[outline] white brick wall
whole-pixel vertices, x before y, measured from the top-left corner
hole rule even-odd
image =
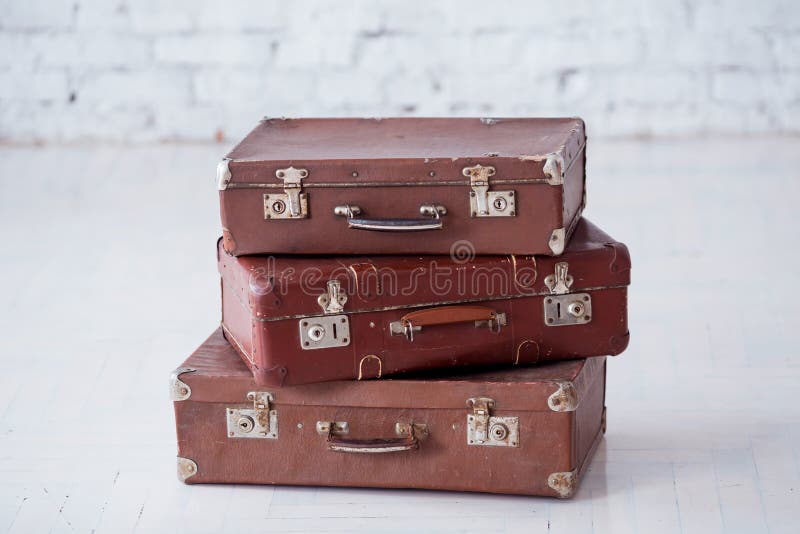
[[[614,1],[575,0],[559,3],[541,1],[395,0],[329,1],[207,0],[0,0],[0,139],[13,142],[95,140],[132,141],[236,139],[261,116],[412,115],[583,115],[593,136],[625,136],[723,134],[800,134],[800,4],[797,0],[727,1],[716,0]]]

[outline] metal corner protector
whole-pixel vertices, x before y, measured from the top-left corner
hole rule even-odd
[[[550,409],[556,412],[571,412],[577,410],[579,403],[577,391],[573,383],[568,381],[554,382],[559,387],[554,393],[550,395],[547,402]]]
[[[193,476],[197,473],[198,469],[197,463],[190,459],[181,457],[177,457],[177,474],[179,481],[184,482],[189,478]]]
[[[180,375],[184,373],[194,372],[197,369],[185,367],[179,367],[170,374],[170,398],[174,401],[183,401],[188,399],[191,395],[191,389],[188,384],[180,380]]]
[[[544,162],[543,169],[544,173],[548,178],[548,185],[563,185],[564,181],[564,177],[565,161],[562,153],[558,152],[555,152],[547,154],[545,164]]]
[[[558,228],[552,231],[550,239],[548,243],[549,247],[555,256],[562,254],[564,250],[566,245],[565,241],[566,237],[566,229],[562,227],[563,228]]]
[[[232,176],[229,168],[230,158],[224,158],[217,164],[217,180],[218,190],[222,191],[226,190]]]
[[[573,496],[577,490],[578,480],[577,469],[569,472],[559,472],[553,473],[548,476],[548,486],[556,492],[559,498],[567,499]]]

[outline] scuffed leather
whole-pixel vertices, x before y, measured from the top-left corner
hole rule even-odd
[[[447,256],[426,257],[412,256],[331,257],[257,256],[236,257],[226,254],[219,244],[219,269],[222,279],[223,324],[230,339],[262,385],[274,387],[343,379],[380,379],[403,372],[500,364],[526,364],[570,358],[619,354],[626,346],[629,335],[627,317],[627,287],[630,281],[630,257],[626,247],[583,218],[562,257],[478,256],[465,265]],[[300,347],[298,318],[323,314],[316,298],[327,291],[327,282],[334,277],[348,296],[343,311],[349,318],[351,337],[349,345],[308,351]],[[544,324],[543,301],[550,292],[544,281],[560,262],[567,262],[573,281],[570,292],[592,291],[593,321],[581,326],[550,327]],[[507,325],[494,332],[487,328],[476,328],[470,322],[427,326],[410,341],[404,336],[390,336],[389,324],[411,314],[424,314],[447,305],[471,310],[477,306],[506,314]],[[454,281],[446,292],[435,286],[432,270],[445,268],[449,272],[501,272],[508,285],[468,284],[461,290]],[[398,289],[415,285],[415,291],[406,293],[370,282],[367,273],[394,272]],[[313,284],[306,278],[301,286],[301,273],[313,271],[318,274]],[[511,283],[526,274],[531,275],[524,286]],[[292,278],[283,279],[284,273],[295,273]],[[446,319],[457,316],[450,310]]]
[[[401,118],[397,119],[328,119],[264,120],[228,154],[231,180],[220,196],[222,224],[235,238],[235,248],[227,248],[237,255],[281,252],[299,254],[404,254],[408,253],[449,254],[454,241],[468,240],[477,254],[551,254],[550,241],[552,230],[564,227],[568,239],[583,204],[585,126],[579,118],[454,119]],[[303,184],[356,184],[352,187],[304,188],[308,194],[309,218],[300,220],[264,222],[263,188],[236,188],[242,184],[280,184],[275,171],[291,166],[309,170]],[[359,205],[369,218],[418,218],[420,205],[434,202],[447,208],[442,230],[426,232],[424,240],[415,232],[392,234],[348,229],[346,221],[332,213],[335,205]],[[461,170],[478,164],[497,168],[492,180],[508,180],[491,189],[516,191],[515,217],[489,219],[470,217],[469,186]],[[549,184],[543,167],[550,153],[557,153],[564,158],[564,186]],[[412,187],[358,187],[363,182],[413,183]],[[451,182],[455,185],[426,185],[431,182]],[[537,183],[521,183],[526,179],[542,180]]]
[[[232,439],[226,435],[226,407],[248,407],[247,392],[260,391],[247,368],[217,330],[183,365],[198,370],[181,376],[193,389],[189,400],[175,402],[179,457],[192,459],[199,469],[186,483],[218,483],[286,484],[417,488],[558,496],[547,484],[549,475],[556,472],[583,471],[600,434],[605,386],[605,366],[602,358],[554,363],[535,367],[457,376],[364,382],[346,381],[284,388],[271,391],[278,421],[278,439]],[[468,445],[466,441],[467,398],[482,396],[495,399],[492,415],[519,417],[520,446],[515,448]],[[340,438],[356,443],[395,436],[396,422],[426,424],[428,432],[415,449],[379,454],[337,452],[329,450],[328,435],[316,432],[316,421],[347,421],[350,431]],[[547,405],[547,397],[564,381],[573,382],[581,400],[576,412],[554,412]]]

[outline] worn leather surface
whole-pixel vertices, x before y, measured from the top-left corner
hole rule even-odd
[[[405,253],[448,254],[455,241],[467,239],[478,254],[553,254],[548,244],[553,230],[561,227],[571,231],[583,205],[585,128],[581,119],[403,119],[332,119],[264,120],[228,154],[231,179],[226,190],[220,191],[221,216],[226,250],[235,255],[263,253],[324,254]],[[439,203],[447,208],[442,230],[419,232],[377,232],[349,229],[345,218],[333,215],[334,206],[349,204],[361,207],[365,218],[418,218],[421,204]],[[515,190],[516,217],[471,218],[468,181],[461,169],[479,164],[495,167],[496,173],[489,181],[505,180],[511,183],[491,185],[490,190]],[[264,186],[282,186],[275,171],[291,166],[309,171],[302,183],[309,200],[309,218],[293,220],[264,220],[264,193],[284,191]],[[560,153],[564,159],[565,185],[548,185],[543,167],[549,153]],[[523,183],[519,180],[539,180],[535,183]]]
[[[361,382],[343,381],[270,390],[278,420],[277,440],[229,438],[226,431],[226,409],[253,406],[246,398],[249,391],[263,391],[218,330],[181,366],[196,369],[178,377],[192,389],[190,399],[175,402],[179,457],[192,459],[199,466],[196,474],[187,479],[187,483],[237,483],[388,487],[440,489],[557,496],[546,483],[550,473],[566,472],[583,467],[599,435],[605,382],[605,361],[601,358],[553,363],[530,368],[463,375]],[[341,437],[353,442],[398,438],[394,431],[396,422],[426,424],[428,433],[413,450],[380,454],[358,454],[330,451],[327,436],[316,433],[316,421],[347,421],[350,431]],[[519,448],[467,445],[467,398],[488,397],[496,401],[491,415],[519,417]],[[564,383],[573,384],[579,403],[576,412],[555,412],[548,407],[547,400]]]
[[[564,255],[558,258],[526,256],[479,256],[463,264],[447,256],[294,257],[282,256],[260,256],[234,257],[219,249],[219,268],[222,278],[223,323],[229,340],[237,347],[261,384],[276,386],[355,378],[379,378],[407,371],[479,365],[522,365],[558,359],[619,354],[628,345],[627,286],[630,281],[630,258],[627,248],[582,218]],[[345,346],[304,351],[300,344],[299,323],[304,318],[324,315],[317,301],[330,279],[338,279],[347,297],[343,312],[349,319],[350,343]],[[507,325],[498,331],[468,323],[434,325],[414,333],[413,343],[404,336],[390,336],[389,324],[412,312],[457,304],[485,306],[506,315]],[[570,292],[590,292],[592,301],[592,321],[581,325],[552,327],[545,325],[543,301],[551,293],[544,280],[560,262],[568,262],[568,273],[573,279]],[[435,272],[451,273],[438,279]]]

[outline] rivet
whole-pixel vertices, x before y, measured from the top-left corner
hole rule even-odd
[[[357,171],[354,171],[351,173],[352,177],[358,177],[359,175]]]
[[[298,423],[297,426],[298,429],[302,429],[303,428],[303,424],[302,423]]]
[[[436,173],[434,172],[436,171],[430,171],[429,174],[430,177],[434,177]]]

